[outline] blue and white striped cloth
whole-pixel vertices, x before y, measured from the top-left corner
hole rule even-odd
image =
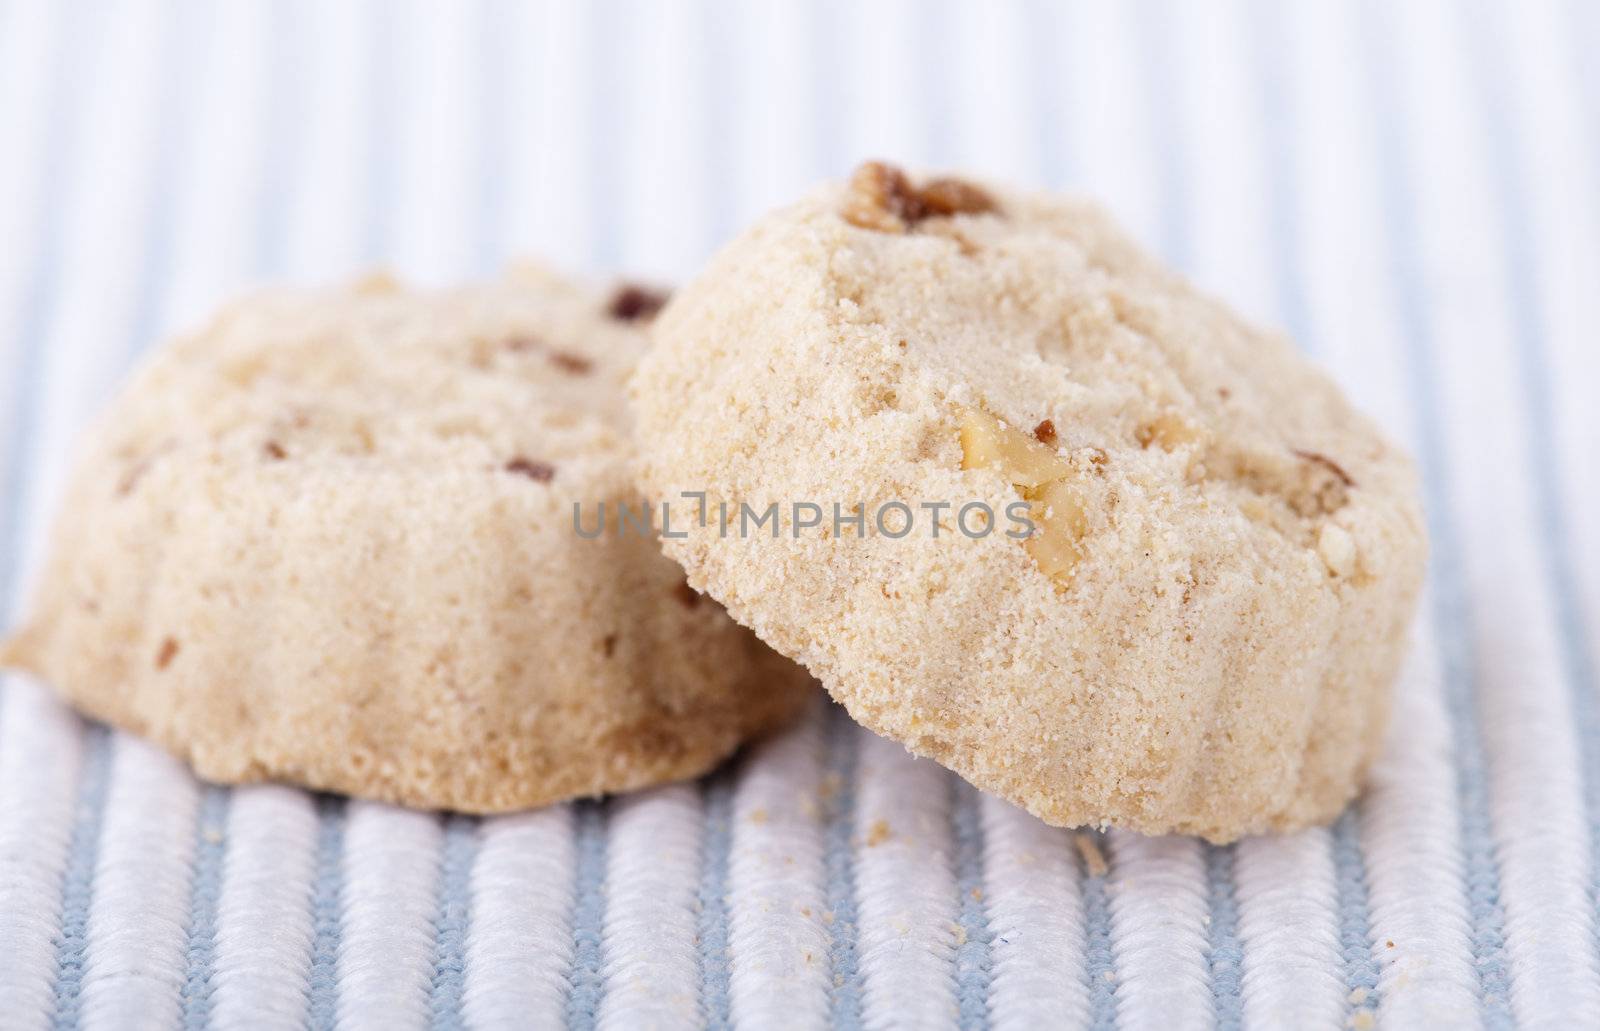
[[[1232,845],[1053,830],[866,733],[829,708],[702,782],[498,819],[444,818],[271,786],[218,790],[141,741],[80,721],[37,683],[11,676],[0,694],[0,1026],[11,1027],[1031,1027],[1562,1027],[1600,1024],[1600,403],[1600,6],[1588,1],[1363,3],[703,2],[0,2],[0,593],[13,620],[36,564],[73,437],[143,348],[256,281],[325,281],[380,262],[425,282],[481,275],[524,252],[591,275],[681,279],[748,218],[869,156],[1099,195],[1152,247],[1252,316],[1284,326],[1421,460],[1434,545],[1432,576],[1387,747],[1366,797],[1331,828]]]

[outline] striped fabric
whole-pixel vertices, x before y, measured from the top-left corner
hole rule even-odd
[[[74,435],[144,348],[255,281],[329,279],[381,262],[425,283],[483,274],[522,252],[589,274],[681,279],[748,218],[870,155],[1092,193],[1194,279],[1257,318],[1284,326],[1421,460],[1434,547],[1431,578],[1387,747],[1366,797],[1330,828],[1230,846],[1052,829],[857,728],[830,706],[699,783],[495,819],[441,817],[270,786],[210,788],[144,742],[81,721],[34,681],[11,676],[0,693],[0,1027],[1126,1027],[1562,1027],[1600,1023],[1600,460],[1600,7],[1585,0],[1516,3],[1024,2],[206,2],[0,0],[0,596],[14,620],[37,560]]]

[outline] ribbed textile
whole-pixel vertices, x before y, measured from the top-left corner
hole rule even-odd
[[[1343,2],[686,2],[0,0],[0,618],[19,616],[77,435],[144,348],[257,282],[321,282],[382,264],[425,284],[482,276],[522,253],[598,278],[683,279],[748,219],[869,157],[1099,196],[1150,247],[1255,319],[1284,327],[1420,460],[1433,545],[1430,578],[1386,748],[1365,797],[1332,827],[1230,846],[1051,828],[859,728],[823,700],[794,731],[754,746],[705,781],[494,819],[436,816],[272,786],[215,789],[145,742],[79,720],[40,683],[11,675],[0,688],[0,1028],[1040,1027],[1151,1028],[1574,1027],[1600,1023],[1600,347],[1600,7],[1586,0]]]

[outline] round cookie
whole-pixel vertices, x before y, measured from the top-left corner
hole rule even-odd
[[[1282,338],[1249,325],[1143,254],[1091,204],[989,189],[950,179],[919,183],[876,163],[751,227],[666,307],[632,388],[649,492],[712,513],[664,546],[700,586],[776,648],[806,664],[857,720],[1059,826],[1112,824],[1147,833],[1190,832],[1219,841],[1330,820],[1353,795],[1376,748],[1424,567],[1425,537],[1411,464]],[[777,502],[778,535],[751,518]]]
[[[641,327],[659,301],[637,289],[600,297],[530,267],[491,285],[445,292],[410,292],[381,277],[347,289],[269,292],[224,310],[205,330],[167,345],[138,373],[94,432],[69,488],[31,619],[5,648],[4,659],[42,675],[86,713],[153,738],[217,782],[275,779],[418,806],[488,813],[687,778],[709,769],[747,737],[778,725],[804,705],[810,679],[693,591],[648,536],[611,533],[589,540],[574,532],[576,503],[590,529],[600,505],[638,504],[623,385],[646,343]]]

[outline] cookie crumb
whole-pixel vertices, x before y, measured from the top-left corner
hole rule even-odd
[[[614,656],[618,642],[618,638],[616,634],[609,634],[604,637],[602,641],[602,652],[605,658],[610,658]]]
[[[888,841],[892,836],[892,830],[885,819],[875,819],[869,827],[864,842],[867,847],[874,847]]]
[[[613,318],[623,321],[636,321],[652,319],[667,303],[669,295],[664,292],[650,289],[632,284],[623,284],[614,294],[608,307],[608,314]]]
[[[273,460],[282,460],[287,457],[287,453],[280,443],[274,440],[269,440],[264,444],[263,449],[264,454],[269,458]]]
[[[675,597],[685,608],[692,609],[696,608],[701,602],[701,595],[685,581],[677,583],[674,592]]]
[[[167,637],[162,641],[154,661],[154,665],[157,670],[163,670],[167,668],[175,657],[179,650],[179,644],[173,637]]]
[[[522,353],[538,349],[541,345],[540,340],[528,335],[518,335],[507,339],[503,345],[505,350],[516,353]]]
[[[1057,439],[1057,432],[1052,420],[1047,418],[1040,422],[1033,431],[1036,439],[1045,444],[1054,444]]]
[[[1074,834],[1073,843],[1083,862],[1086,871],[1090,877],[1104,877],[1109,869],[1107,861],[1096,839],[1089,833],[1080,831]]]
[[[522,475],[541,483],[547,483],[551,481],[555,473],[555,467],[548,463],[532,460],[518,456],[505,464],[505,471],[515,474]]]

